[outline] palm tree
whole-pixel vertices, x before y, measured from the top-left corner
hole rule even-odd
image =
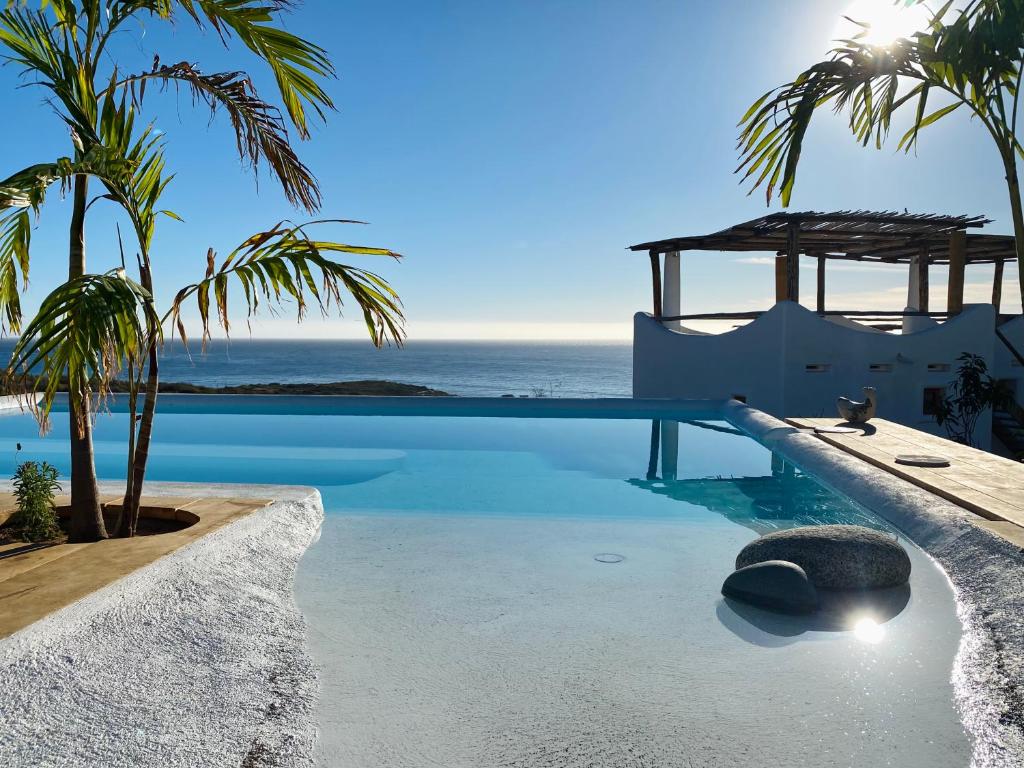
[[[289,0],[40,0],[40,11],[10,3],[0,14],[0,44],[6,51],[6,61],[16,64],[31,82],[49,91],[48,102],[69,129],[75,151],[69,167],[84,169],[72,174],[73,202],[69,239],[68,291],[86,292],[85,218],[89,202],[88,159],[105,152],[103,118],[113,113],[99,106],[116,94],[129,95],[134,107],[142,104],[149,83],[187,88],[213,111],[224,109],[236,136],[238,153],[254,168],[267,164],[290,202],[313,212],[321,203],[316,180],[291,147],[288,126],[302,139],[309,138],[309,114],[321,117],[334,106],[318,81],[334,73],[324,49],[280,28],[279,16],[294,4]],[[268,65],[276,84],[283,111],[262,99],[249,76],[243,72],[204,74],[196,64],[185,60],[165,66],[157,56],[151,67],[123,77],[123,69],[109,62],[108,44],[115,34],[129,32],[128,22],[140,17],[171,23],[186,19],[201,28],[212,28],[225,46],[238,42]],[[103,377],[106,367],[92,368],[88,356],[66,355],[65,364],[85,367],[78,371],[63,371],[80,388],[68,387],[71,434],[72,540],[94,540],[106,536],[96,484],[91,435],[92,379],[85,372]],[[158,381],[155,332],[147,332],[148,386],[131,474],[137,477],[140,457],[143,475]],[[14,267],[27,252],[23,210],[5,219],[11,238],[0,237],[0,278],[14,274]],[[149,238],[140,237],[140,289],[152,297],[151,226],[133,218],[137,236],[149,226]],[[109,194],[116,199],[123,177],[103,178]],[[72,312],[64,316],[71,339],[78,316]],[[141,369],[144,360],[132,361],[133,369]]]
[[[229,283],[240,284],[250,318],[265,301],[279,306],[283,300],[293,299],[300,322],[311,304],[325,314],[343,307],[343,292],[351,295],[360,309],[373,342],[378,345],[390,341],[401,344],[403,316],[398,295],[383,278],[367,270],[337,262],[330,256],[341,253],[400,257],[389,250],[311,239],[306,230],[325,221],[302,226],[282,223],[249,237],[217,266],[213,250],[208,251],[205,277],[180,289],[163,315],[158,315],[151,291],[130,279],[122,267],[101,275],[88,274],[59,285],[43,302],[38,313],[24,329],[13,352],[11,369],[27,391],[42,391],[37,413],[44,423],[58,394],[61,373],[67,371],[88,380],[102,398],[123,368],[140,370],[139,379],[129,376],[132,403],[130,414],[131,443],[135,438],[135,399],[141,382],[142,364],[163,342],[162,327],[169,322],[187,344],[187,337],[181,313],[186,302],[194,296],[201,321],[203,345],[210,338],[211,310],[225,333],[231,332],[228,311]],[[119,526],[124,535],[133,536],[138,519],[142,480],[132,487],[131,475]],[[138,458],[138,442],[129,447],[129,456]],[[72,379],[68,392],[83,385]]]
[[[928,28],[885,47],[862,42],[867,30],[837,44],[829,58],[806,69],[791,82],[767,92],[750,107],[740,122],[739,148],[741,159],[737,171],[753,181],[752,189],[764,185],[768,203],[777,192],[784,206],[788,206],[795,182],[804,137],[814,114],[825,106],[848,115],[850,128],[857,140],[880,148],[889,135],[892,118],[901,111],[911,113],[912,123],[897,145],[908,152],[917,145],[921,130],[964,107],[991,138],[1004,169],[1013,222],[1022,301],[1024,297],[1024,216],[1016,162],[1024,151],[1017,134],[1021,78],[1024,71],[1024,5],[1018,0],[972,0],[962,11],[950,12],[951,1],[931,13]],[[935,96],[942,100],[935,109]]]

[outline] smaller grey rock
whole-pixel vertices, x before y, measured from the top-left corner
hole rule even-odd
[[[794,563],[781,560],[770,560],[743,567],[733,572],[723,583],[722,592],[724,596],[760,607],[782,612],[799,614],[814,612],[818,606],[817,591],[802,568]]]

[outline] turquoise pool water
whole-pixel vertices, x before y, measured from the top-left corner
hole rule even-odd
[[[719,589],[741,547],[763,532],[798,525],[857,523],[892,531],[884,520],[827,489],[727,423],[714,411],[680,414],[647,408],[513,404],[522,418],[504,417],[514,406],[459,401],[386,406],[311,398],[166,398],[158,421],[149,477],[153,480],[314,485],[322,491],[326,514],[319,541],[307,552],[296,578],[296,597],[309,624],[308,642],[320,672],[320,765],[359,767],[504,767],[821,765],[926,767],[968,765],[971,745],[955,709],[950,675],[961,634],[949,581],[924,553],[905,540],[913,565],[910,588],[833,619],[779,617],[722,600]],[[65,414],[55,414],[54,432],[42,439],[27,415],[0,417],[0,471],[13,471],[17,458],[49,461],[67,472]],[[106,480],[123,477],[126,415],[101,415],[96,430],[97,474]]]
[[[885,523],[775,458],[762,446],[743,435],[712,413],[687,421],[635,418],[402,417],[289,413],[218,413],[204,406],[198,411],[159,414],[148,474],[150,480],[311,485],[321,489],[327,514],[371,505],[379,511],[487,515],[541,515],[577,517],[685,517],[713,512],[745,525],[773,527],[834,522],[858,522],[881,527]],[[18,459],[48,460],[65,475],[69,472],[66,413],[56,412],[49,435],[40,438],[33,418],[22,414],[0,418],[0,471],[12,473]],[[117,411],[100,415],[93,434],[98,478],[115,480],[124,477],[127,415]],[[671,441],[670,456],[662,454]]]

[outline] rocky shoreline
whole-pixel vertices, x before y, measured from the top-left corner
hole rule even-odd
[[[383,380],[359,380],[322,383],[258,383],[219,387],[213,387],[193,384],[185,382],[173,382],[161,383],[159,389],[160,393],[177,394],[243,394],[324,395],[453,397],[450,393],[423,386]],[[126,391],[126,387],[122,385],[117,391]]]
[[[424,386],[384,380],[356,380],[318,383],[253,383],[216,387],[183,382],[160,382],[159,391],[165,394],[231,394],[254,395],[274,394],[287,395],[316,395],[430,397],[455,397],[450,393]],[[111,383],[109,388],[112,393],[121,394],[128,392],[128,385],[126,381],[118,380]],[[34,389],[38,391],[45,387],[46,381],[34,383]],[[67,392],[66,382],[61,382],[58,392]],[[3,394],[14,395],[18,393],[4,390]]]

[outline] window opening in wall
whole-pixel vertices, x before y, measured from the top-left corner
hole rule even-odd
[[[929,416],[934,416],[938,414],[945,399],[946,391],[946,387],[926,387],[923,391],[923,414]]]

